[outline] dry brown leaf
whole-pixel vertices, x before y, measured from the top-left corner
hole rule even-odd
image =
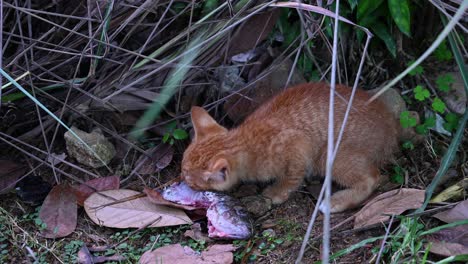
[[[163,143],[146,151],[147,154],[142,154],[136,163],[138,167],[137,171],[139,174],[146,175],[155,173],[160,171],[169,165],[172,160],[174,151],[173,147],[171,145]]]
[[[453,208],[436,214],[432,217],[434,217],[438,219],[447,223],[452,223],[454,222],[468,219],[468,200],[464,200],[458,204]]]
[[[462,225],[458,226],[444,229],[437,232],[428,236],[428,240],[433,243],[430,249],[430,252],[440,255],[445,256],[453,256],[463,254],[468,254],[468,225]]]
[[[1,194],[5,193],[14,188],[20,176],[21,177],[25,172],[25,168],[14,162],[7,160],[0,160],[0,194]]]
[[[117,176],[107,176],[109,177],[104,177],[90,180],[78,186],[73,188],[77,198],[77,203],[83,207],[84,202],[89,196],[97,191],[102,191],[119,189],[120,185],[120,178]]]
[[[367,203],[355,216],[354,228],[358,228],[380,223],[389,220],[391,215],[399,215],[407,210],[419,208],[423,203],[425,195],[425,191],[416,189],[402,188],[404,189],[393,190],[379,195]]]
[[[39,218],[46,224],[46,228],[41,231],[41,235],[48,238],[55,238],[64,237],[70,234],[75,230],[77,223],[77,210],[76,197],[70,186],[65,184],[55,185],[42,204],[39,214]]]
[[[110,190],[92,194],[84,203],[84,207],[86,212],[94,223],[108,227],[119,228],[135,228],[152,227],[171,226],[185,224],[191,224],[192,222],[182,210],[154,204],[150,202],[147,197],[142,197],[134,199],[127,199],[140,193],[132,190],[122,189],[118,190]]]
[[[183,205],[175,203],[165,200],[159,192],[150,188],[146,187],[145,187],[143,191],[147,196],[150,202],[151,202],[158,205],[164,205],[175,208],[179,208],[185,210],[194,210],[198,208],[196,207],[195,207],[187,205]]]
[[[166,263],[189,264],[228,264],[233,262],[233,252],[236,248],[231,244],[217,245],[213,245],[209,247],[204,251],[200,255],[189,247],[183,247],[179,244],[174,244],[159,248],[153,251],[146,251],[141,257],[139,263],[141,264]]]

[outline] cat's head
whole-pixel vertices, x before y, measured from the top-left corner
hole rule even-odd
[[[237,182],[237,178],[233,171],[235,165],[229,157],[228,150],[226,148],[225,141],[228,133],[227,129],[219,125],[203,108],[197,107],[192,107],[191,112],[191,118],[195,134],[191,143],[185,151],[183,156],[181,178],[185,180],[190,187],[196,190],[210,190],[223,191],[228,190],[234,186]]]

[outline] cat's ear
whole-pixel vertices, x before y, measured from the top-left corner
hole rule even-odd
[[[194,128],[195,134],[194,140],[198,140],[208,135],[218,133],[222,133],[227,132],[227,129],[221,126],[201,107],[193,106],[191,109],[191,115],[192,123]]]
[[[213,164],[210,169],[210,173],[205,176],[204,180],[208,182],[209,181],[216,183],[221,183],[225,181],[229,171],[229,162],[224,158],[219,158],[213,162]]]

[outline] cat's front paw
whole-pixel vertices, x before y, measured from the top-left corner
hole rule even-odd
[[[268,188],[263,191],[262,195],[267,198],[271,200],[273,204],[280,204],[284,202],[288,199],[288,195],[287,192],[277,191],[276,189]]]

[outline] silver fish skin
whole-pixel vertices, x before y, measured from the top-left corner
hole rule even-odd
[[[238,200],[225,194],[207,191],[196,191],[192,189],[184,182],[175,183],[163,190],[162,193],[163,198],[169,201],[181,204],[207,209],[208,229],[208,236],[212,238],[225,239],[248,239],[252,234],[252,221],[249,215],[240,204]]]

